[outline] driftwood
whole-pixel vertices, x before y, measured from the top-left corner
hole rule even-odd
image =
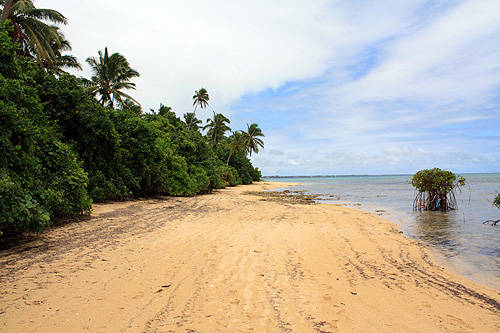
[[[484,222],[483,223],[483,224],[487,224],[491,223],[492,226],[498,226],[498,223],[500,223],[500,219],[498,220],[488,220]]]

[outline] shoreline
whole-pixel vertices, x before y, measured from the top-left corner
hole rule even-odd
[[[309,205],[269,201],[248,193],[297,184],[264,182],[218,190],[213,194],[183,198],[171,197],[95,206],[92,218],[59,226],[14,248],[0,252],[0,329],[7,331],[80,331],[85,329],[95,331],[256,331],[279,332],[284,330],[333,332],[338,331],[499,331],[500,291],[467,279],[438,264],[429,253],[414,241],[399,233],[397,224],[379,216],[356,209],[325,204]]]
[[[462,254],[456,255],[450,255],[446,248],[442,248],[417,237],[412,231],[415,222],[411,212],[404,211],[401,207],[397,208],[393,206],[382,203],[364,202],[361,199],[350,201],[344,198],[339,201],[331,201],[327,198],[320,197],[317,201],[324,204],[339,205],[356,209],[380,216],[398,225],[406,237],[422,245],[430,254],[436,262],[459,275],[494,289],[500,289],[500,280],[498,275],[498,271],[493,269],[494,264],[483,266],[482,262],[476,261],[472,258],[470,252],[467,256]],[[489,258],[491,261],[495,258]],[[491,173],[496,175],[499,173]]]

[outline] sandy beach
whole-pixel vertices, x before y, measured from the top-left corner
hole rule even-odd
[[[325,204],[311,205],[266,198],[247,191],[260,191],[282,185],[278,183],[263,182],[216,191],[214,194],[180,198],[174,197],[95,205],[92,217],[62,224],[41,235],[34,235],[25,241],[0,251],[0,332],[46,332],[335,332],[500,332],[500,295],[498,291],[466,279],[437,264],[426,250],[400,233],[396,225],[378,216],[350,208]]]

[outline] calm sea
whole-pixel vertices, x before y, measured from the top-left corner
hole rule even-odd
[[[500,174],[463,174],[469,184],[456,193],[458,206],[458,210],[447,212],[413,212],[412,207],[415,191],[409,183],[412,176],[408,175],[388,176],[356,176],[285,178],[265,178],[271,181],[301,182],[289,190],[304,190],[306,194],[318,194],[324,203],[341,204],[378,214],[398,224],[405,235],[422,241],[430,246],[439,261],[453,268],[462,275],[500,290],[500,227],[482,224],[485,220],[500,219],[500,210],[491,204],[500,188]]]

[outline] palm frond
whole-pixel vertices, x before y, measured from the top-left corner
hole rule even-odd
[[[53,32],[50,27],[46,25],[39,21],[28,18],[25,19],[23,19],[24,27],[23,31],[29,40],[28,48],[29,54],[33,57],[39,62],[47,61],[47,62],[51,63],[54,56],[53,52],[50,46],[49,38],[53,36]]]
[[[56,67],[68,68],[82,70],[82,67],[77,60],[78,59],[74,56],[68,55],[63,55],[56,58]]]
[[[32,1],[30,0],[14,0],[12,5],[11,12],[12,13],[26,14],[31,12],[36,9]]]
[[[55,23],[66,25],[68,24],[68,21],[66,17],[59,12],[55,10],[47,9],[33,9],[29,14],[29,16],[36,19],[49,21]]]

